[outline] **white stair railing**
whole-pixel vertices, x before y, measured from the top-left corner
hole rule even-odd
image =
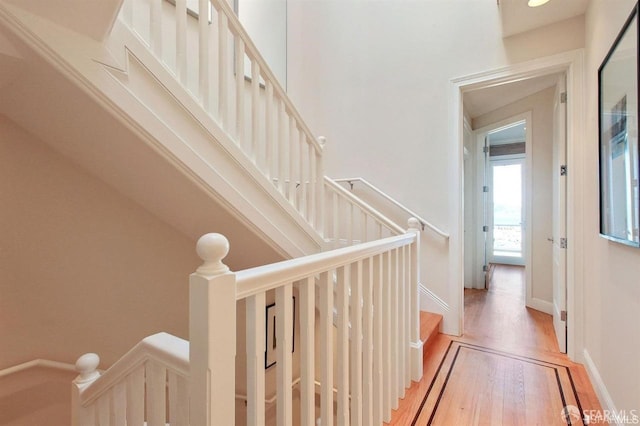
[[[250,38],[226,0],[198,0],[196,10],[187,9],[187,0],[125,0],[119,18],[142,42],[159,62],[163,65],[264,175],[312,227],[321,233],[321,217],[324,186],[323,182],[322,145],[313,135]]]
[[[342,178],[332,180],[336,184],[345,183],[349,184],[351,191],[353,191],[355,183],[360,183],[372,192],[378,197],[387,202],[392,206],[409,215],[417,219],[420,223],[423,231],[427,229],[447,240],[449,239],[448,233],[447,233],[420,216],[390,196],[380,189],[361,177],[355,177],[353,178]]]
[[[405,233],[404,229],[362,200],[355,196],[333,180],[325,176],[324,180],[325,186],[324,238],[329,248],[336,248],[376,240]]]
[[[86,354],[80,357],[76,363],[76,368],[80,374],[72,384],[72,426],[109,426],[118,425],[181,426],[198,423],[189,422],[189,342],[166,333],[158,333],[144,339],[101,375],[97,370],[100,359],[96,354]]]
[[[277,425],[315,425],[315,380],[320,382],[320,425],[328,426],[334,423],[334,386],[336,390],[338,425],[380,425],[391,418],[391,410],[397,407],[412,379],[417,381],[422,375],[422,353],[419,338],[418,286],[419,274],[419,221],[411,219],[408,232],[397,236],[233,273],[222,262],[229,249],[227,240],[221,234],[207,234],[198,241],[197,252],[205,263],[191,276],[190,299],[191,378],[191,424],[207,424],[206,419],[216,419],[216,424],[235,425],[233,406],[236,384],[236,368],[247,369],[247,425],[265,425],[265,398],[266,304],[267,294],[275,293],[276,345],[275,349]],[[294,356],[300,359],[300,419],[293,419],[292,370]],[[246,366],[235,366],[237,332],[246,339]],[[246,329],[236,330],[236,301],[246,301]],[[292,353],[294,319],[293,296],[295,291],[301,339]],[[337,337],[334,342],[333,310],[337,310]],[[320,283],[320,300],[315,300],[316,280]],[[331,277],[337,276],[336,301]],[[334,366],[334,349],[338,362]],[[316,345],[316,330],[320,337]],[[314,374],[318,366],[319,378]],[[314,314],[319,309],[319,320]]]

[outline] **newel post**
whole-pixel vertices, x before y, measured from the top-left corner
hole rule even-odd
[[[413,381],[418,381],[422,378],[423,372],[423,343],[420,339],[420,292],[419,288],[420,278],[420,236],[421,224],[419,220],[413,217],[408,220],[408,233],[415,233],[416,237],[415,241],[411,246],[411,271],[410,278],[411,310],[410,329],[411,337],[411,377]]]
[[[82,406],[82,392],[93,383],[96,379],[100,377],[100,373],[97,369],[100,362],[99,356],[94,353],[88,353],[83,355],[76,361],[75,366],[76,370],[79,374],[72,383],[71,407],[72,417],[71,421],[72,426],[82,426],[90,424],[94,422],[93,410]]]
[[[190,318],[189,322],[190,334],[190,424],[210,426],[214,424],[219,425],[235,425],[235,367],[236,345],[236,295],[235,276],[222,261],[229,251],[229,242],[222,234],[208,233],[198,240],[196,250],[199,256],[205,262],[190,277]]]

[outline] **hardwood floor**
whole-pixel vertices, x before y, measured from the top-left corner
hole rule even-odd
[[[576,406],[578,411],[602,410],[583,366],[569,361],[566,355],[559,353],[550,315],[524,307],[524,268],[500,265],[494,269],[488,290],[465,290],[465,334],[460,337],[439,334],[432,339],[425,352],[424,376],[422,380],[411,387],[393,415],[390,425],[552,425],[568,425],[561,415],[564,406]],[[578,416],[572,416],[570,424],[585,424]]]

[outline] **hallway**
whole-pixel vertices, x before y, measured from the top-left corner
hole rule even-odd
[[[473,289],[465,289],[464,339],[476,341],[488,346],[509,350],[509,349],[520,350],[524,348],[557,354],[559,351],[553,327],[552,317],[539,311],[525,307],[525,268],[521,266],[503,265],[492,265],[493,272],[487,290]]]
[[[602,410],[583,365],[570,362],[565,355],[558,352],[551,316],[524,306],[524,267],[496,265],[488,290],[465,289],[465,335],[458,337],[439,334],[424,353],[424,379],[410,388],[390,424],[397,425],[535,425],[560,425],[567,424],[562,415],[564,407],[569,407],[570,424],[585,424],[577,413]],[[593,417],[590,424],[604,424]]]

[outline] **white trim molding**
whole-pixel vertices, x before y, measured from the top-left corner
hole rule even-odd
[[[598,370],[587,349],[584,349],[582,355],[587,372],[603,409],[608,411],[611,413],[616,413],[618,412],[611,396],[608,391],[602,378]],[[620,425],[620,423],[614,423],[612,424]]]
[[[572,360],[580,361],[583,353],[583,295],[581,287],[583,268],[583,237],[580,232],[583,222],[583,196],[580,189],[583,183],[583,163],[584,149],[582,145],[584,130],[584,49],[579,49],[479,73],[452,79],[449,106],[451,147],[449,185],[450,236],[449,253],[450,257],[449,270],[450,308],[459,314],[455,335],[463,332],[464,305],[463,278],[464,260],[463,172],[464,168],[463,133],[464,119],[463,96],[465,92],[482,89],[550,74],[565,73],[567,78],[567,164],[571,170],[567,187],[567,236],[569,244],[567,250],[567,286],[568,338],[567,353]]]

